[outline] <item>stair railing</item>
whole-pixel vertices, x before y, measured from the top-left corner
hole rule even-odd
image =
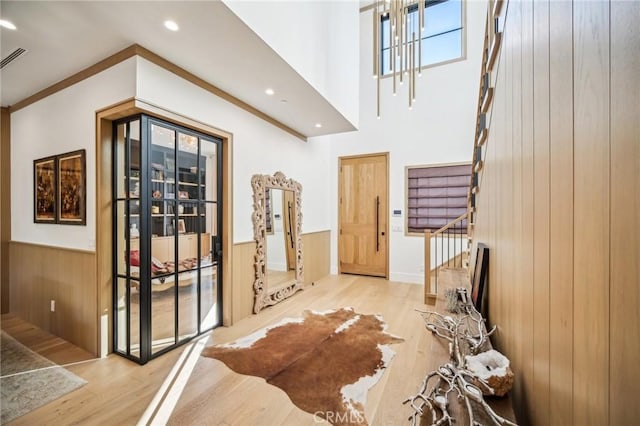
[[[433,232],[429,229],[425,230],[425,243],[424,254],[425,276],[424,291],[426,304],[434,304],[438,288],[438,270],[443,267],[462,268],[466,267],[465,260],[465,254],[468,259],[468,239],[467,232],[469,213],[468,211],[441,228]]]

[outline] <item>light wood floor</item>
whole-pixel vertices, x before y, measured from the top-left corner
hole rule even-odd
[[[366,406],[366,417],[371,425],[406,425],[410,410],[401,404],[402,400],[416,392],[428,368],[427,355],[431,335],[426,332],[421,319],[413,308],[424,308],[422,286],[389,282],[382,279],[344,275],[327,277],[282,303],[243,320],[231,327],[215,329],[208,339],[206,345],[229,342],[285,317],[298,317],[304,309],[323,310],[351,306],[359,313],[381,313],[389,326],[388,331],[405,339],[404,343],[391,346],[397,354],[380,381],[369,391]],[[267,384],[262,379],[240,375],[231,371],[220,361],[197,356],[190,358],[195,364],[190,374],[174,378],[171,389],[183,389],[172,399],[169,395],[159,402],[165,404],[151,416],[157,424],[194,425],[313,425],[317,423],[313,415],[303,412],[293,405],[283,391]],[[14,421],[14,425],[54,424],[129,425],[138,423],[175,364],[181,365],[181,373],[189,371],[188,365],[178,363],[183,352],[192,350],[192,346],[184,346],[142,366],[115,355],[103,359],[72,365],[68,369],[88,381],[87,385],[57,400]],[[18,319],[2,316],[2,328],[19,338]],[[75,355],[56,358],[62,363],[75,359]],[[170,407],[163,415],[163,409]]]
[[[86,361],[94,359],[94,355],[76,346],[70,344],[63,339],[45,332],[39,328],[11,314],[3,314],[1,317],[1,328],[21,343],[32,350],[55,363],[60,365]]]

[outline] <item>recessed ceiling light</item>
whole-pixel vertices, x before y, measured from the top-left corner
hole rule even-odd
[[[170,20],[166,20],[164,23],[164,25],[168,30],[173,31],[178,31],[179,29],[179,28],[178,24],[174,21]]]
[[[288,102],[287,99],[281,99],[280,102],[283,103],[287,103]]]
[[[274,93],[275,93],[273,89],[269,88],[268,87],[265,91],[266,94],[272,96],[270,95],[274,95]]]
[[[320,123],[316,123],[315,126],[317,128],[321,128],[322,126],[322,124]]]
[[[11,22],[7,20],[1,19],[0,20],[0,26],[8,29],[15,30],[16,30],[16,26]]]

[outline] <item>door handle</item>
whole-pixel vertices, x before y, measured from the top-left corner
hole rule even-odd
[[[379,245],[380,247],[379,238],[379,211],[380,203],[379,196],[376,196],[376,252],[379,252]]]

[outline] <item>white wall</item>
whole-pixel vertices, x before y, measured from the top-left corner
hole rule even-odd
[[[305,143],[272,125],[157,66],[141,58],[131,58],[105,71],[13,113],[11,117],[12,209],[12,239],[18,241],[95,251],[95,186],[96,180],[95,157],[95,111],[134,96],[140,99],[229,132],[233,134],[233,157],[234,243],[253,240],[251,175],[256,174],[270,174],[281,171],[302,184],[303,232],[311,232],[329,229],[328,172],[329,144],[311,140]],[[85,148],[87,156],[87,226],[39,224],[33,223],[33,159]]]
[[[11,114],[11,195],[12,239],[16,241],[95,251],[95,187],[96,183],[95,150],[96,131],[95,114],[97,110],[131,97],[135,96],[135,59],[131,58],[100,73]],[[85,148],[87,170],[86,179],[87,191],[86,226],[39,224],[33,222],[33,160]]]
[[[337,168],[339,156],[380,152],[390,152],[390,278],[394,280],[419,283],[423,281],[423,238],[404,235],[405,206],[405,166],[471,161],[478,94],[486,1],[471,1],[466,4],[467,50],[466,60],[423,70],[422,77],[417,78],[416,101],[412,109],[408,111],[408,98],[406,86],[400,86],[397,97],[392,96],[392,80],[388,78],[381,79],[381,120],[376,119],[376,80],[372,78],[372,18],[370,10],[360,14],[360,131],[325,137],[331,143],[330,182],[331,222],[333,231],[337,230]],[[332,272],[337,272],[337,232],[332,232]],[[391,217],[393,209],[402,209],[402,218]],[[401,232],[393,231],[393,227],[400,227]]]
[[[251,176],[255,174],[272,174],[279,170],[302,184],[302,232],[325,230],[330,228],[328,176],[329,144],[311,140],[306,143],[255,116],[142,58],[137,58],[137,98],[224,130],[233,134],[233,221],[234,243],[253,240]]]
[[[359,43],[358,21],[359,5],[357,1],[323,0],[295,1],[265,1],[223,0],[226,5],[266,43],[339,111],[348,120],[357,128],[358,124],[358,59]]]

